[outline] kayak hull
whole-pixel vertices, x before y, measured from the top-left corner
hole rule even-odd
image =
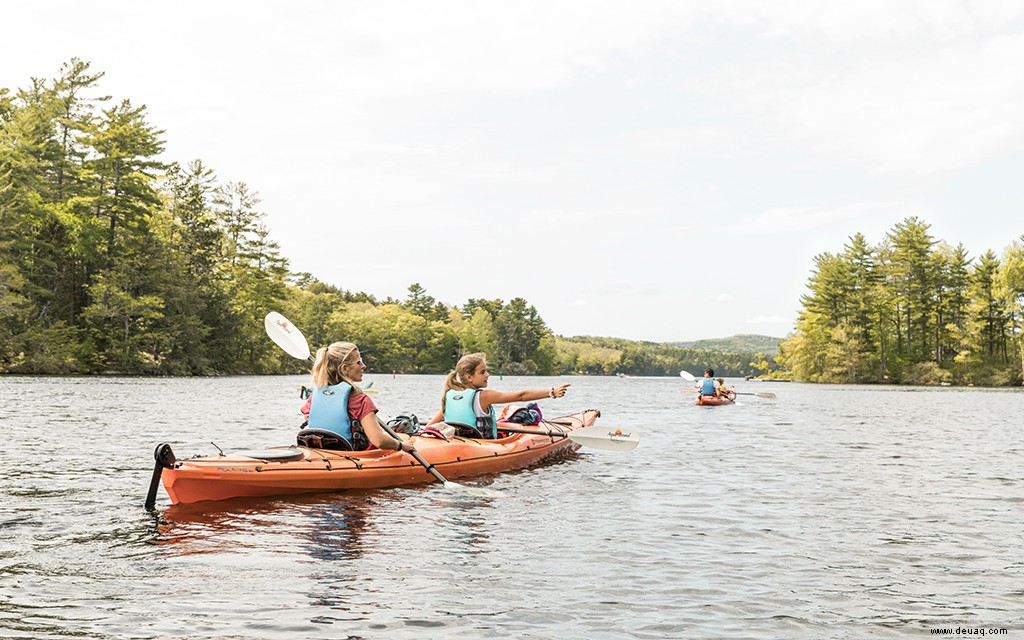
[[[723,396],[704,396],[698,395],[695,404],[699,406],[721,406],[734,404],[735,400],[735,393],[730,392]]]
[[[360,452],[325,450],[291,446],[273,448],[254,453],[232,453],[177,460],[162,470],[161,481],[173,504],[236,498],[340,491],[350,489],[372,489],[435,482],[435,478],[408,453],[376,449]],[[431,437],[413,436],[411,440],[422,457],[447,479],[453,479],[500,472],[526,467],[547,458],[572,452],[581,446],[566,437],[526,434],[512,434],[505,438],[488,440],[455,437],[447,441]],[[600,414],[596,409],[542,422],[537,428],[564,433],[592,425]]]

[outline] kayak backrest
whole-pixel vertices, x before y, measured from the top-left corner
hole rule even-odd
[[[298,446],[307,448],[318,449],[350,451],[354,450],[352,443],[343,436],[332,431],[321,429],[306,428],[299,431],[297,435],[297,442]]]

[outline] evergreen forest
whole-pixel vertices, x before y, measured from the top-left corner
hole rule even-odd
[[[877,245],[871,245],[861,233],[851,236],[841,252],[816,255],[795,330],[780,346],[780,359],[796,379],[810,382],[987,385],[1020,385],[1024,360],[1024,235],[1010,244],[1000,255],[990,249],[973,260],[962,245],[953,246],[932,236],[929,224],[912,216],[895,225]]]
[[[760,354],[605,338],[556,337],[529,301],[479,298],[455,306],[435,300],[418,282],[410,285],[405,300],[386,299],[325,282],[308,273],[293,273],[266,225],[257,188],[242,181],[220,181],[214,168],[199,159],[181,163],[164,160],[165,132],[149,120],[146,107],[104,96],[98,89],[103,76],[83,60],[70,59],[53,79],[31,79],[25,89],[0,88],[0,373],[206,375],[305,372],[309,365],[286,356],[264,335],[263,318],[271,310],[281,311],[301,327],[313,349],[340,338],[358,343],[371,372],[445,373],[462,353],[486,351],[492,370],[509,374],[677,375],[681,368],[697,372],[710,365],[727,377],[765,373],[779,366]],[[907,349],[924,347],[917,324]],[[885,365],[896,363],[895,351]]]

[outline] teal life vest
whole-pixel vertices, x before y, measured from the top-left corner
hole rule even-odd
[[[444,422],[458,422],[474,426],[482,433],[485,438],[497,438],[497,422],[493,404],[488,410],[488,416],[481,417],[476,415],[474,408],[474,399],[481,390],[475,389],[462,390],[450,389],[445,394]]]
[[[701,391],[701,395],[706,396],[715,396],[714,379],[712,378],[705,378],[702,382]]]
[[[338,384],[317,388],[313,390],[308,419],[308,428],[326,430],[339,434],[352,443],[353,439],[352,425],[348,410],[348,402],[352,388],[349,384],[343,382]]]

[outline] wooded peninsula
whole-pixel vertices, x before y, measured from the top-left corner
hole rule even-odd
[[[487,352],[491,370],[508,374],[678,375],[681,369],[697,373],[711,365],[719,375],[788,378],[814,382],[1020,385],[1024,354],[1024,236],[998,256],[990,250],[973,262],[964,248],[933,239],[927,224],[913,217],[901,222],[875,247],[857,233],[840,252],[817,255],[795,331],[783,341],[758,335],[690,344],[554,335],[529,301],[476,298],[454,306],[434,299],[418,282],[410,284],[406,299],[381,298],[320,281],[310,273],[293,273],[263,220],[258,192],[243,182],[224,182],[200,159],[183,164],[162,161],[164,132],[148,122],[146,108],[96,93],[104,73],[90,71],[90,63],[72,58],[53,80],[32,79],[26,89],[0,89],[0,373],[209,375],[305,372],[309,366],[284,354],[264,335],[263,318],[271,310],[281,311],[301,328],[314,348],[342,339],[358,343],[371,372],[447,373],[462,353]]]
[[[841,252],[817,255],[794,333],[781,344],[779,358],[797,379],[810,382],[1007,385],[1021,385],[1024,356],[1024,236],[1011,243],[999,258],[991,249],[972,261],[962,244],[953,247],[932,237],[929,225],[913,216],[895,225],[880,243],[872,247],[862,234],[854,234]]]

